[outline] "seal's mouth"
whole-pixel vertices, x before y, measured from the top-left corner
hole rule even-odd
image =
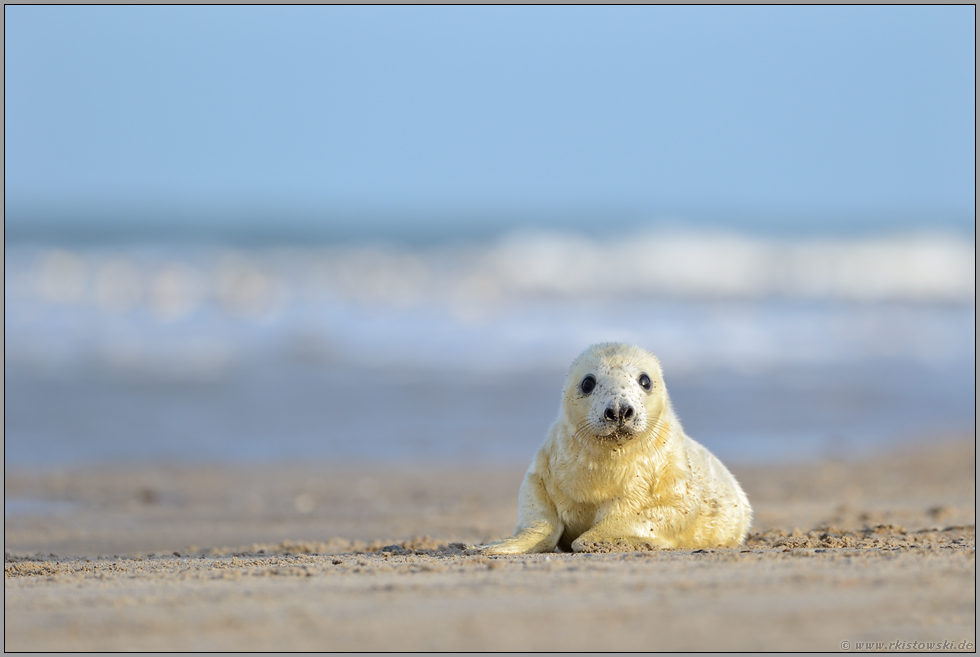
[[[619,443],[631,440],[636,436],[635,432],[622,428],[618,428],[606,434],[594,434],[595,439],[600,442],[614,442]]]

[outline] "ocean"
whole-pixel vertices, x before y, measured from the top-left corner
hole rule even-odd
[[[370,241],[263,244],[9,241],[5,247],[5,467],[156,462],[214,464],[258,461],[528,463],[557,412],[563,379],[571,360],[592,342],[619,340],[637,343],[659,355],[670,396],[687,432],[726,461],[748,463],[851,458],[884,448],[975,433],[975,247],[972,235],[927,231],[836,236],[773,236],[706,229],[687,231],[647,227],[605,238],[558,230],[516,230],[480,239],[424,243]]]

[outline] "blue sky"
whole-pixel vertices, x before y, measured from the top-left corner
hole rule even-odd
[[[5,7],[5,188],[8,231],[34,224],[76,225],[116,216],[117,225],[189,220],[232,226],[237,222],[310,221],[327,226],[366,221],[388,226],[428,221],[463,230],[467,224],[597,215],[633,221],[672,217],[726,224],[804,227],[938,223],[972,229],[975,209],[975,9],[971,6],[915,7],[66,7]]]

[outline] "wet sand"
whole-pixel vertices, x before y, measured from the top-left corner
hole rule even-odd
[[[491,557],[471,553],[463,546],[509,535],[516,519],[516,493],[525,467],[374,469],[366,466],[172,467],[6,471],[5,476],[5,650],[562,650],[825,650],[866,651],[865,641],[890,649],[975,649],[975,449],[972,435],[958,440],[937,440],[929,450],[883,454],[867,461],[733,468],[757,510],[751,536],[742,548]]]

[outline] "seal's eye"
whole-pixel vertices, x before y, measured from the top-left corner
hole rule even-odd
[[[589,374],[581,381],[580,387],[583,393],[587,395],[592,392],[596,385],[596,380],[593,375]]]
[[[644,373],[639,376],[638,381],[639,385],[646,391],[650,391],[652,387],[652,382],[650,378],[647,374]]]

